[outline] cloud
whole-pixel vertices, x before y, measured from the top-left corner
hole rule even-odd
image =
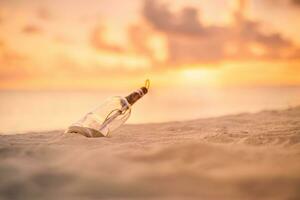
[[[149,35],[148,31],[150,31],[145,28],[145,26],[133,25],[128,28],[128,38],[132,46],[133,50],[134,51],[143,54],[147,55],[151,55],[151,51],[145,41],[146,41],[149,39]]]
[[[283,8],[287,6],[293,6],[297,7],[300,6],[300,0],[265,0],[260,2],[262,3],[262,4],[273,7],[275,6],[279,8]]]
[[[116,53],[122,53],[125,51],[124,48],[118,45],[107,42],[107,41],[105,38],[105,28],[102,26],[98,26],[92,31],[90,39],[91,44],[94,48],[98,50],[111,52]]]
[[[146,2],[144,6],[143,14],[147,21],[151,23],[157,30],[162,31],[168,33],[179,34],[200,35],[207,34],[207,30],[203,26],[199,20],[197,19],[198,15],[198,11],[193,8],[184,8],[178,16],[170,12],[165,4],[159,5],[154,1],[144,1]]]
[[[46,8],[45,7],[41,7],[37,9],[37,13],[36,13],[38,18],[43,20],[47,20],[45,21],[52,19],[52,17],[53,17],[51,12]]]
[[[300,0],[291,0],[291,2],[295,5],[300,6]]]
[[[285,38],[278,32],[267,34],[260,31],[261,22],[249,20],[244,16],[244,11],[248,1],[241,0],[238,9],[234,14],[234,21],[231,25],[225,26],[204,25],[201,19],[199,10],[193,7],[187,7],[176,13],[171,12],[166,4],[159,4],[154,0],[146,0],[143,9],[143,16],[145,20],[154,30],[167,35],[168,51],[168,63],[181,65],[184,64],[197,64],[205,62],[215,62],[232,59],[239,59],[243,60],[252,59],[289,59],[300,58],[299,49],[293,42]]]
[[[8,46],[6,44],[3,40],[0,39],[0,61],[2,64],[5,63],[11,63],[25,60],[26,58],[25,56],[13,50]]]
[[[1,39],[0,42],[0,52],[4,46],[5,48],[5,45],[3,41]]]
[[[0,41],[0,80],[6,80],[17,79],[22,78],[28,75],[27,70],[24,66],[23,64],[27,61],[27,57],[24,55],[14,50],[9,47],[1,40]]]
[[[38,26],[34,25],[27,25],[22,28],[22,32],[26,34],[40,34],[44,31]]]

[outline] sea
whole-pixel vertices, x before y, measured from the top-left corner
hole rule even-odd
[[[149,93],[132,106],[132,110],[131,115],[127,122],[128,124],[155,123],[174,121],[190,120],[202,118],[206,118],[243,113],[252,113],[264,110],[286,109],[300,105],[300,86],[286,87],[281,87],[236,87],[202,88],[198,87],[192,88],[167,88],[151,89]],[[15,134],[32,132],[58,130],[62,130],[68,127],[72,123],[76,121],[111,97],[116,96],[125,96],[132,91],[110,91],[106,90],[78,91],[6,91],[0,91],[0,134]]]

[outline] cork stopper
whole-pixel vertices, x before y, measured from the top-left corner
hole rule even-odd
[[[147,79],[145,82],[145,86],[133,92],[127,96],[125,97],[130,105],[132,105],[138,100],[146,94],[148,93],[148,90],[150,86],[150,81]]]
[[[148,91],[149,90],[145,87],[141,87],[141,88],[133,92],[127,96],[125,98],[127,99],[128,103],[132,105],[138,100],[145,95]]]

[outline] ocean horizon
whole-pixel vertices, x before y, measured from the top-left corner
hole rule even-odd
[[[188,120],[212,117],[249,112],[257,112],[263,110],[286,109],[300,105],[300,86],[294,87],[259,87],[237,88],[192,88],[187,89],[183,88],[171,89],[153,89],[133,106],[131,116],[127,122],[128,124],[153,123]],[[67,128],[70,124],[78,120],[94,108],[98,106],[107,99],[114,96],[125,96],[132,91],[107,91],[103,90],[101,91],[0,91],[0,119],[1,123],[0,130],[0,134],[10,134],[63,129]]]

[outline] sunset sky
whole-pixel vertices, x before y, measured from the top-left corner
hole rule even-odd
[[[131,87],[149,77],[157,87],[167,87],[171,85],[190,86],[293,86],[300,84],[300,0],[294,0],[129,0],[125,1],[114,0],[0,0],[0,89],[8,90],[13,89],[105,89]]]

